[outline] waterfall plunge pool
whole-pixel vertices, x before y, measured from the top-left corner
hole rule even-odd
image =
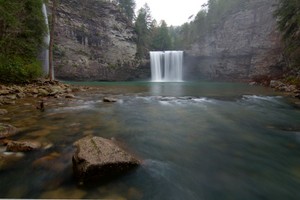
[[[32,139],[54,144],[50,149],[25,154],[13,161],[13,165],[0,171],[0,198],[83,198],[112,199],[184,199],[192,200],[237,199],[300,199],[300,110],[294,102],[287,98],[266,88],[249,86],[245,84],[231,83],[186,82],[176,83],[127,82],[125,83],[85,83],[96,88],[91,92],[78,94],[76,99],[57,103],[48,102],[46,112],[40,112],[33,108],[24,106],[24,103],[30,103],[33,99],[24,99],[21,104],[5,107],[9,112],[6,118],[11,118],[12,124],[22,129],[22,133],[13,139]],[[95,185],[87,187],[81,186],[73,179],[71,161],[73,150],[72,143],[87,135],[92,135],[115,139],[123,144],[133,153],[144,161],[142,166],[130,174],[102,185]],[[112,95],[120,99],[114,105],[101,102],[102,96]],[[1,146],[0,154],[4,153]]]

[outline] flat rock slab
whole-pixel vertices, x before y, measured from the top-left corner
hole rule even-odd
[[[2,139],[15,135],[17,132],[17,128],[14,127],[14,126],[7,124],[0,123],[0,139]]]
[[[104,181],[111,178],[121,175],[131,170],[140,165],[140,161],[128,153],[123,150],[115,144],[110,140],[99,137],[89,137],[81,139],[74,144],[77,149],[73,157],[73,168],[75,176],[81,181],[84,182],[88,180],[99,181]]]

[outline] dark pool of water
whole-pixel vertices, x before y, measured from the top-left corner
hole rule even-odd
[[[53,146],[42,151],[20,155],[13,155],[13,165],[0,172],[0,198],[97,198],[120,199],[187,199],[191,200],[236,199],[300,199],[300,109],[294,101],[263,87],[251,87],[245,84],[229,83],[209,83],[199,82],[165,83],[129,82],[127,83],[84,83],[95,86],[94,92],[86,94],[79,94],[79,98],[59,104],[49,102],[48,109],[43,113],[36,111],[29,106],[8,107],[12,124],[23,128],[21,134],[15,139],[34,139]],[[113,137],[134,154],[143,160],[143,165],[132,173],[105,184],[86,187],[80,185],[73,179],[71,161],[73,150],[72,143],[88,134],[109,138]],[[103,95],[113,95],[119,99],[118,103],[108,104],[101,102]]]

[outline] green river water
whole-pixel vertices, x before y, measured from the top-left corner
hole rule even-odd
[[[0,122],[9,121],[12,125],[21,128],[21,133],[13,138],[37,140],[50,147],[40,151],[23,154],[8,155],[4,148],[0,146],[0,153],[11,157],[13,164],[0,171],[0,198],[73,198],[121,199],[224,200],[236,199],[247,200],[261,199],[266,200],[300,199],[300,113],[299,102],[267,88],[236,83],[190,82],[172,83],[131,82],[115,83],[72,83],[83,84],[95,87],[92,92],[78,93],[75,99],[62,101],[48,100],[45,112],[40,112],[33,107],[34,99],[26,99],[18,106],[6,106],[9,114],[0,120]],[[106,183],[86,186],[79,185],[73,177],[71,157],[74,151],[72,144],[77,140],[88,135],[93,135],[108,138],[114,138],[132,153],[143,161],[142,165],[131,173]],[[103,96],[112,96],[118,99],[117,103],[102,103]]]

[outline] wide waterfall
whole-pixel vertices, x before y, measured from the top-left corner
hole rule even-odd
[[[151,67],[152,81],[155,82],[181,82],[182,80],[182,75],[183,55],[183,51],[151,51],[150,54],[151,63]]]

